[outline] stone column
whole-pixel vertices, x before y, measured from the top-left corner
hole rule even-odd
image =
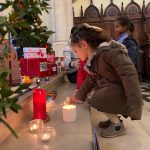
[[[51,16],[52,30],[55,32],[51,40],[53,43],[53,48],[55,51],[57,57],[62,57],[63,55],[63,50],[66,44],[69,39],[70,35],[70,31],[73,25],[73,21],[72,6],[72,0],[51,0],[51,8],[52,6],[51,12]]]

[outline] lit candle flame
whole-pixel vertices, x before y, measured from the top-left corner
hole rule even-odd
[[[33,129],[36,129],[37,127],[37,125],[33,125]]]
[[[69,105],[71,101],[69,96],[68,98],[67,96],[66,100],[65,100],[63,105]]]

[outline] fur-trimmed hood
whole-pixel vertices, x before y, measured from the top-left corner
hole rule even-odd
[[[126,54],[128,54],[128,52],[125,46],[122,44],[113,40],[109,41],[111,42],[103,42],[103,43],[99,45],[98,50],[99,51],[101,52],[110,50],[115,49],[117,49]]]

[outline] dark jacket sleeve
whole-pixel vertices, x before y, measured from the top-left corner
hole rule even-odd
[[[85,101],[88,93],[93,89],[96,84],[96,76],[94,75],[88,75],[85,80],[84,82],[76,94],[75,97],[82,101]]]
[[[143,103],[143,101],[140,86],[137,73],[135,67],[131,61],[128,55],[128,54],[118,51],[112,50],[112,52],[107,51],[106,53],[105,51],[105,58],[104,58],[107,62],[110,65],[115,69],[119,77],[121,78],[123,86],[125,90],[125,94],[127,98],[127,102],[128,106],[132,106],[134,105],[141,106]]]
[[[131,38],[129,39],[127,39],[121,44],[125,45],[128,51],[129,56],[135,66],[137,64],[138,52],[138,45],[136,41]]]

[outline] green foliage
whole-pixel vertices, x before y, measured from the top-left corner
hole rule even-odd
[[[21,108],[21,107],[18,103],[18,98],[16,97],[12,97],[12,95],[16,93],[20,93],[23,89],[26,89],[30,86],[27,84],[23,84],[18,87],[19,88],[14,91],[11,90],[11,87],[8,82],[6,78],[7,78],[7,77],[10,72],[9,70],[4,70],[0,75],[0,122],[2,122],[12,133],[16,138],[17,136],[17,135],[11,127],[5,120],[6,117],[7,119],[7,112],[9,109],[16,113],[18,113],[18,112]]]
[[[4,16],[5,17],[1,16],[0,17],[0,44],[2,42],[7,33],[11,32],[12,33],[15,35],[16,35],[16,32],[13,26],[8,20],[8,18]]]
[[[16,138],[18,138],[17,134],[16,134],[9,124],[3,119],[0,117],[0,122],[4,124],[12,133]]]
[[[48,27],[42,25],[42,21],[40,18],[43,12],[49,13],[48,12],[50,8],[49,5],[49,0],[6,0],[5,3],[0,3],[1,7],[0,11],[2,11],[10,7],[13,9],[9,15],[9,17],[8,22],[6,18],[2,17],[1,16],[0,22],[1,22],[6,26],[7,30],[13,34],[15,39],[16,39],[16,43],[18,47],[41,47],[45,45],[46,44],[49,37],[49,36],[54,33],[46,28]],[[6,35],[5,34],[8,32],[3,29],[0,28],[0,34]],[[6,23],[9,22],[10,24]],[[1,27],[1,23],[0,24]]]
[[[2,51],[0,54],[0,62],[4,62],[3,61],[6,56],[7,58],[9,54],[9,50],[8,45],[5,45],[4,49],[0,51]],[[0,43],[1,43],[1,42],[0,41]]]
[[[12,24],[8,21],[8,18],[4,16],[0,16],[0,46],[2,44],[4,43],[2,43],[5,37],[8,33],[13,33],[13,35],[16,35],[16,33],[15,29],[14,29]],[[2,62],[4,58],[5,56],[6,58],[9,54],[9,45],[8,44],[4,44],[4,49],[0,49],[0,62]]]
[[[49,37],[53,32],[47,30],[47,27],[42,25],[42,21],[40,18],[43,12],[49,13],[48,12],[49,8],[50,10],[49,3],[48,5],[49,0],[5,0],[5,2],[4,3],[0,3],[0,11],[3,11],[8,8],[10,8],[13,10],[9,13],[8,17],[4,16],[0,16],[0,45],[1,45],[6,35],[12,33],[13,37],[16,39],[16,43],[18,47],[38,47],[43,46],[46,44]],[[13,94],[18,93],[19,93],[24,89],[28,88],[29,85],[25,84],[21,85],[16,91],[12,91],[10,86],[7,80],[7,77],[10,72],[11,71],[5,70],[0,74],[0,123],[3,123],[12,133],[16,138],[18,136],[17,135],[13,129],[11,127],[6,121],[7,115],[7,111],[10,110],[17,114],[21,107],[18,103],[18,98],[14,97],[12,97]],[[5,49],[1,50],[0,57],[0,64],[3,60],[5,56],[6,58],[9,54],[9,45],[5,45]]]

